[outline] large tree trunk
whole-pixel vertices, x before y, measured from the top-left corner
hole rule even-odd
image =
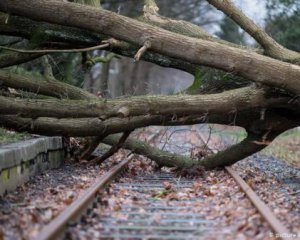
[[[218,94],[197,95],[163,96],[147,96],[135,97],[113,100],[73,101],[69,100],[34,100],[14,99],[0,96],[0,113],[5,114],[18,114],[22,116],[35,118],[38,117],[45,117],[76,118],[98,117],[103,120],[113,117],[119,117],[124,118],[145,115],[152,115],[175,116],[180,117],[188,115],[200,115],[221,114],[229,112],[234,112],[261,107],[269,107],[288,104],[289,98],[265,97],[266,93],[263,89],[248,87],[237,89]]]

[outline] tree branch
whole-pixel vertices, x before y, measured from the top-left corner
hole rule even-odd
[[[151,146],[145,143],[138,140],[132,139],[127,139],[123,145],[123,148],[127,149],[133,152],[133,153],[142,155],[156,162],[160,166],[174,167],[183,168],[190,168],[198,166],[201,166],[207,169],[209,169],[231,165],[242,159],[251,155],[261,150],[267,146],[265,145],[257,144],[256,141],[260,141],[262,137],[261,135],[257,135],[249,134],[246,138],[239,143],[232,146],[216,154],[211,155],[200,159],[194,159],[189,157],[167,152]],[[116,135],[111,135],[103,139],[103,143],[110,145],[114,145],[118,142],[120,138],[120,134],[114,134]],[[272,133],[267,136],[269,141],[273,140],[280,133]]]
[[[5,53],[0,55],[0,68],[10,67],[11,66],[20,64],[28,62],[40,57],[44,55],[42,54],[31,54],[13,53]]]
[[[90,100],[86,101],[80,100],[61,100],[19,99],[0,96],[0,114],[11,115],[16,114],[20,116],[33,118],[42,117],[73,118],[89,118],[97,117],[103,120],[113,117],[118,117],[122,118],[145,115],[156,115],[169,116],[171,115],[180,117],[188,115],[215,114],[234,112],[261,107],[262,108],[288,104],[290,98],[283,98],[267,96],[265,90],[261,88],[246,87],[237,89],[215,94],[197,95],[149,96],[133,97],[123,99],[107,100]],[[1,71],[0,73],[0,81],[1,79]],[[45,85],[48,85],[46,81]]]
[[[0,49],[2,49],[16,52],[20,53],[33,54],[38,53],[42,54],[55,53],[74,53],[85,52],[102,49],[109,47],[109,45],[110,44],[107,43],[87,48],[73,49],[51,49],[33,50],[29,50],[12,48],[8,47],[0,46]]]
[[[249,34],[264,48],[266,55],[279,59],[300,64],[300,53],[287,49],[278,43],[272,38],[260,27],[256,24],[250,19],[239,9],[229,0],[206,0],[211,4],[224,13],[238,24],[242,28]]]
[[[299,126],[299,116],[288,115],[285,111],[285,116],[281,116],[279,115],[271,109],[267,112],[265,121],[260,121],[260,111],[257,109],[249,109],[246,111],[236,112],[234,113],[218,114],[192,115],[185,117],[174,118],[173,115],[164,117],[159,115],[149,116],[141,116],[126,118],[113,118],[103,121],[97,118],[83,118],[69,119],[63,118],[59,119],[55,118],[49,118],[43,117],[34,119],[30,118],[24,118],[13,115],[0,115],[0,124],[6,127],[15,129],[17,131],[26,131],[37,134],[55,136],[59,135],[66,136],[82,137],[91,136],[100,136],[133,130],[137,128],[145,127],[151,125],[161,125],[165,126],[182,125],[188,125],[202,123],[214,123],[240,126],[255,134],[265,133],[270,129],[276,129],[276,131],[284,131],[287,127],[290,128]]]
[[[179,20],[173,19],[159,15],[158,11],[159,9],[154,0],[144,0],[144,6],[143,10],[145,14],[137,19],[141,21],[153,25],[157,26],[164,29],[172,32],[177,33],[190,37],[206,40],[223,44],[229,46],[237,48],[246,49],[254,51],[258,53],[262,53],[261,49],[257,49],[232,43],[215,37],[211,35],[199,26],[189,22],[183,20]]]
[[[81,99],[89,100],[92,99],[100,99],[95,96],[83,90],[71,85],[52,79],[53,80],[46,79],[42,77],[26,76],[22,76],[18,74],[13,73],[7,70],[0,70],[0,80],[1,84],[8,87],[31,92],[38,94],[41,94],[58,98]]]
[[[262,56],[250,51],[230,47],[217,43],[188,37],[145,24],[135,20],[124,17],[102,9],[95,9],[71,3],[67,3],[56,1],[49,1],[25,0],[21,1],[13,0],[7,0],[8,8],[11,13],[22,15],[38,20],[42,20],[71,26],[84,28],[104,34],[134,44],[139,45],[146,39],[150,39],[152,50],[171,57],[181,59],[193,63],[217,68],[232,73],[250,80],[275,87],[286,89],[296,94],[300,94],[300,84],[298,84],[300,77],[300,67]],[[2,2],[0,4],[0,10],[4,11],[7,10]],[[37,10],[42,8],[44,9],[43,14]],[[76,17],[80,13],[81,18]],[[70,13],[65,15],[66,10]]]
[[[151,48],[151,43],[148,39],[138,51],[135,55],[134,58],[134,59],[136,62],[139,61],[144,54],[147,50],[147,49]]]
[[[181,168],[186,167],[192,167],[196,165],[196,161],[195,160],[188,157],[163,151],[155,147],[153,147],[144,142],[131,138],[132,139],[127,139],[123,144],[123,148],[127,149],[133,152],[133,153],[142,155],[156,162],[159,166],[163,166],[172,167],[176,166]],[[118,142],[120,138],[120,134],[114,134],[116,135],[111,135],[105,138],[104,138],[102,142],[109,145],[114,145]]]
[[[258,152],[266,147],[268,145],[262,144],[258,144],[256,143],[262,141],[262,135],[247,134],[249,135],[243,140],[241,142],[234,145],[226,149],[215,154],[211,155],[199,160],[198,165],[203,166],[208,169],[219,167],[222,167],[231,165],[253,154]],[[274,140],[281,132],[273,133],[269,134],[267,140],[270,141]]]

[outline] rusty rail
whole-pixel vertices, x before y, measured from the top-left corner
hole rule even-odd
[[[42,229],[40,233],[36,236],[35,240],[48,240],[59,239],[64,233],[68,223],[74,220],[84,212],[88,205],[92,203],[98,193],[102,189],[118,176],[131,160],[133,156],[132,155],[126,159],[115,166],[108,172],[104,175],[98,178],[92,186],[90,187],[81,195],[68,207],[56,218]]]
[[[75,201],[68,207],[55,219],[49,224],[45,226],[35,239],[39,240],[48,240],[57,239],[63,235],[69,223],[77,219],[84,211],[93,201],[101,189],[102,189],[106,186],[117,177],[128,164],[134,155],[132,155],[114,167],[108,172],[103,176],[98,178],[94,184],[89,188]],[[243,179],[239,175],[239,174],[230,167],[225,167],[226,171],[231,175],[236,182],[245,193],[249,199],[256,208],[261,215],[267,222],[275,233],[276,238],[280,239],[287,234],[291,233],[276,217],[271,210],[259,197]]]
[[[259,197],[244,180],[240,177],[238,173],[231,168],[232,167],[226,166],[225,169],[232,177],[237,183],[240,187],[245,193],[249,199],[256,208],[261,215],[267,222],[271,227],[279,240],[285,238],[283,237],[290,234],[290,232],[276,217],[271,210]],[[204,143],[206,142],[200,131],[197,129],[198,130],[198,134],[200,138],[203,142]],[[214,154],[218,152],[217,150],[213,150],[208,146],[207,146],[210,151]]]
[[[231,175],[253,204],[261,215],[268,223],[271,227],[278,238],[278,239],[282,239],[285,235],[289,234],[290,232],[276,217],[271,210],[259,197],[251,188],[239,175],[239,174],[230,167],[225,167],[226,171]]]

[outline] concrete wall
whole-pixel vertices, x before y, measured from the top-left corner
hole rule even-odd
[[[64,152],[62,138],[60,137],[42,137],[40,138],[32,139],[6,145],[0,146],[0,195],[3,195],[5,192],[14,190],[18,186],[19,186],[27,181],[33,176],[42,172],[48,169],[60,167],[64,160]]]

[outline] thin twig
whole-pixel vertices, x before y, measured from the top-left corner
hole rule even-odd
[[[104,43],[106,44],[103,44],[91,47],[78,49],[53,49],[35,50],[29,50],[12,48],[8,47],[0,46],[0,49],[2,49],[17,52],[22,53],[26,53],[30,54],[35,53],[69,53],[80,52],[84,52],[96,50],[106,48],[110,46],[110,44],[108,43]]]
[[[144,44],[138,51],[134,57],[134,61],[136,62],[139,61],[142,56],[147,50],[148,49],[151,47],[151,42],[148,40],[144,42]]]

